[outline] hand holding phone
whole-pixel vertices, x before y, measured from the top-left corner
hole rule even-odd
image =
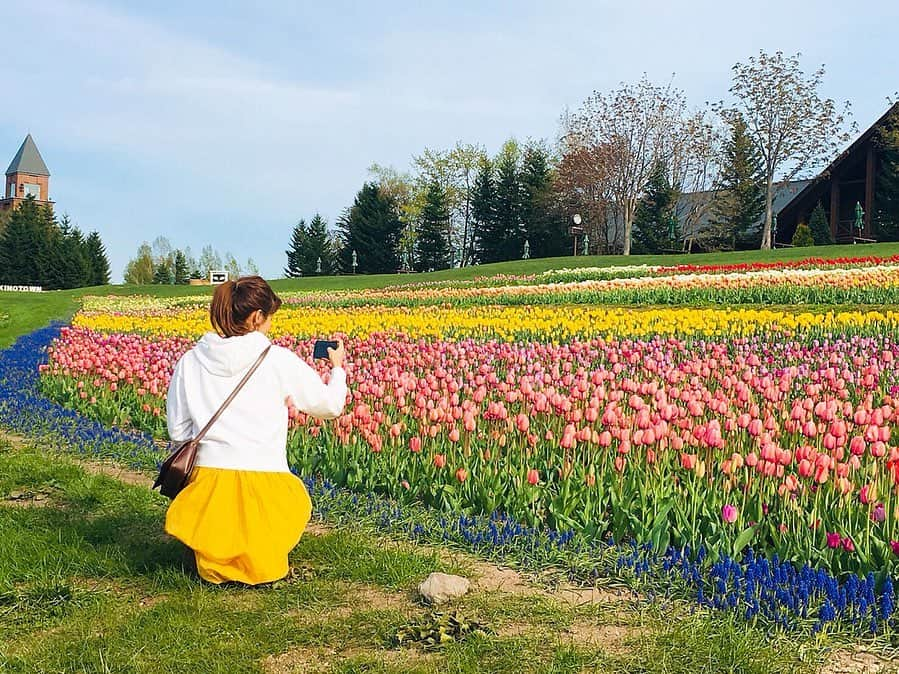
[[[326,358],[330,360],[332,367],[343,367],[345,356],[345,351],[341,340],[330,341],[326,340],[317,340],[314,345],[313,352],[313,357],[317,359],[320,358]]]

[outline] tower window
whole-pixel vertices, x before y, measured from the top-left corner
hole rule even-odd
[[[9,198],[15,197],[16,193],[16,186],[14,182],[8,185],[8,197],[11,197]]]
[[[25,197],[32,196],[39,201],[41,199],[40,188],[40,184],[36,184],[24,183],[24,193]]]

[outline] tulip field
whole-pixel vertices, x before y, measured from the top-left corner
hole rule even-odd
[[[397,286],[376,290],[287,293],[269,336],[327,375],[324,365],[310,358],[313,340],[339,334],[346,338],[350,395],[344,415],[334,421],[316,421],[285,405],[290,420],[289,459],[298,474],[361,494],[374,494],[456,515],[496,517],[588,541],[654,551],[672,565],[727,569],[727,582],[740,590],[730,603],[758,611],[760,591],[740,563],[788,565],[794,599],[772,598],[823,624],[837,615],[875,631],[892,626],[892,581],[899,555],[899,259],[858,258],[765,265],[633,267],[550,271],[544,274]],[[209,327],[207,297],[86,297],[82,308],[52,343],[40,368],[40,390],[46,397],[110,428],[139,431],[165,440],[165,394],[175,362]]]

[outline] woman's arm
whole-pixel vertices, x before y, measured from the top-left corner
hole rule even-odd
[[[325,385],[319,375],[305,362],[293,353],[289,353],[289,365],[285,374],[287,396],[291,398],[295,407],[300,411],[318,418],[331,419],[339,417],[345,407],[347,392],[346,373],[343,367],[332,367],[329,383]]]
[[[189,439],[192,435],[193,421],[189,413],[183,374],[183,357],[177,363],[169,385],[166,403],[166,417],[169,436],[171,440],[176,442]]]

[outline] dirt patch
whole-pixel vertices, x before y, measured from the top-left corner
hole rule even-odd
[[[899,663],[895,660],[861,649],[856,649],[851,651],[836,651],[828,657],[828,661],[821,670],[821,674],[882,674],[899,672]]]
[[[619,625],[602,625],[583,622],[576,622],[563,632],[560,636],[563,640],[569,640],[577,644],[600,647],[609,654],[616,655],[625,654],[628,650],[626,643],[637,633],[637,628]]]
[[[364,657],[368,661],[374,660],[387,666],[407,668],[437,662],[437,655],[410,648],[406,649],[373,649],[352,648],[341,651],[328,648],[295,648],[281,654],[266,657],[261,663],[263,671],[269,674],[322,674],[330,670],[333,664]]]
[[[150,489],[153,483],[154,477],[149,473],[126,469],[114,464],[110,463],[80,460],[74,461],[87,472],[92,475],[104,475],[112,478],[124,483],[136,486],[140,486]]]

